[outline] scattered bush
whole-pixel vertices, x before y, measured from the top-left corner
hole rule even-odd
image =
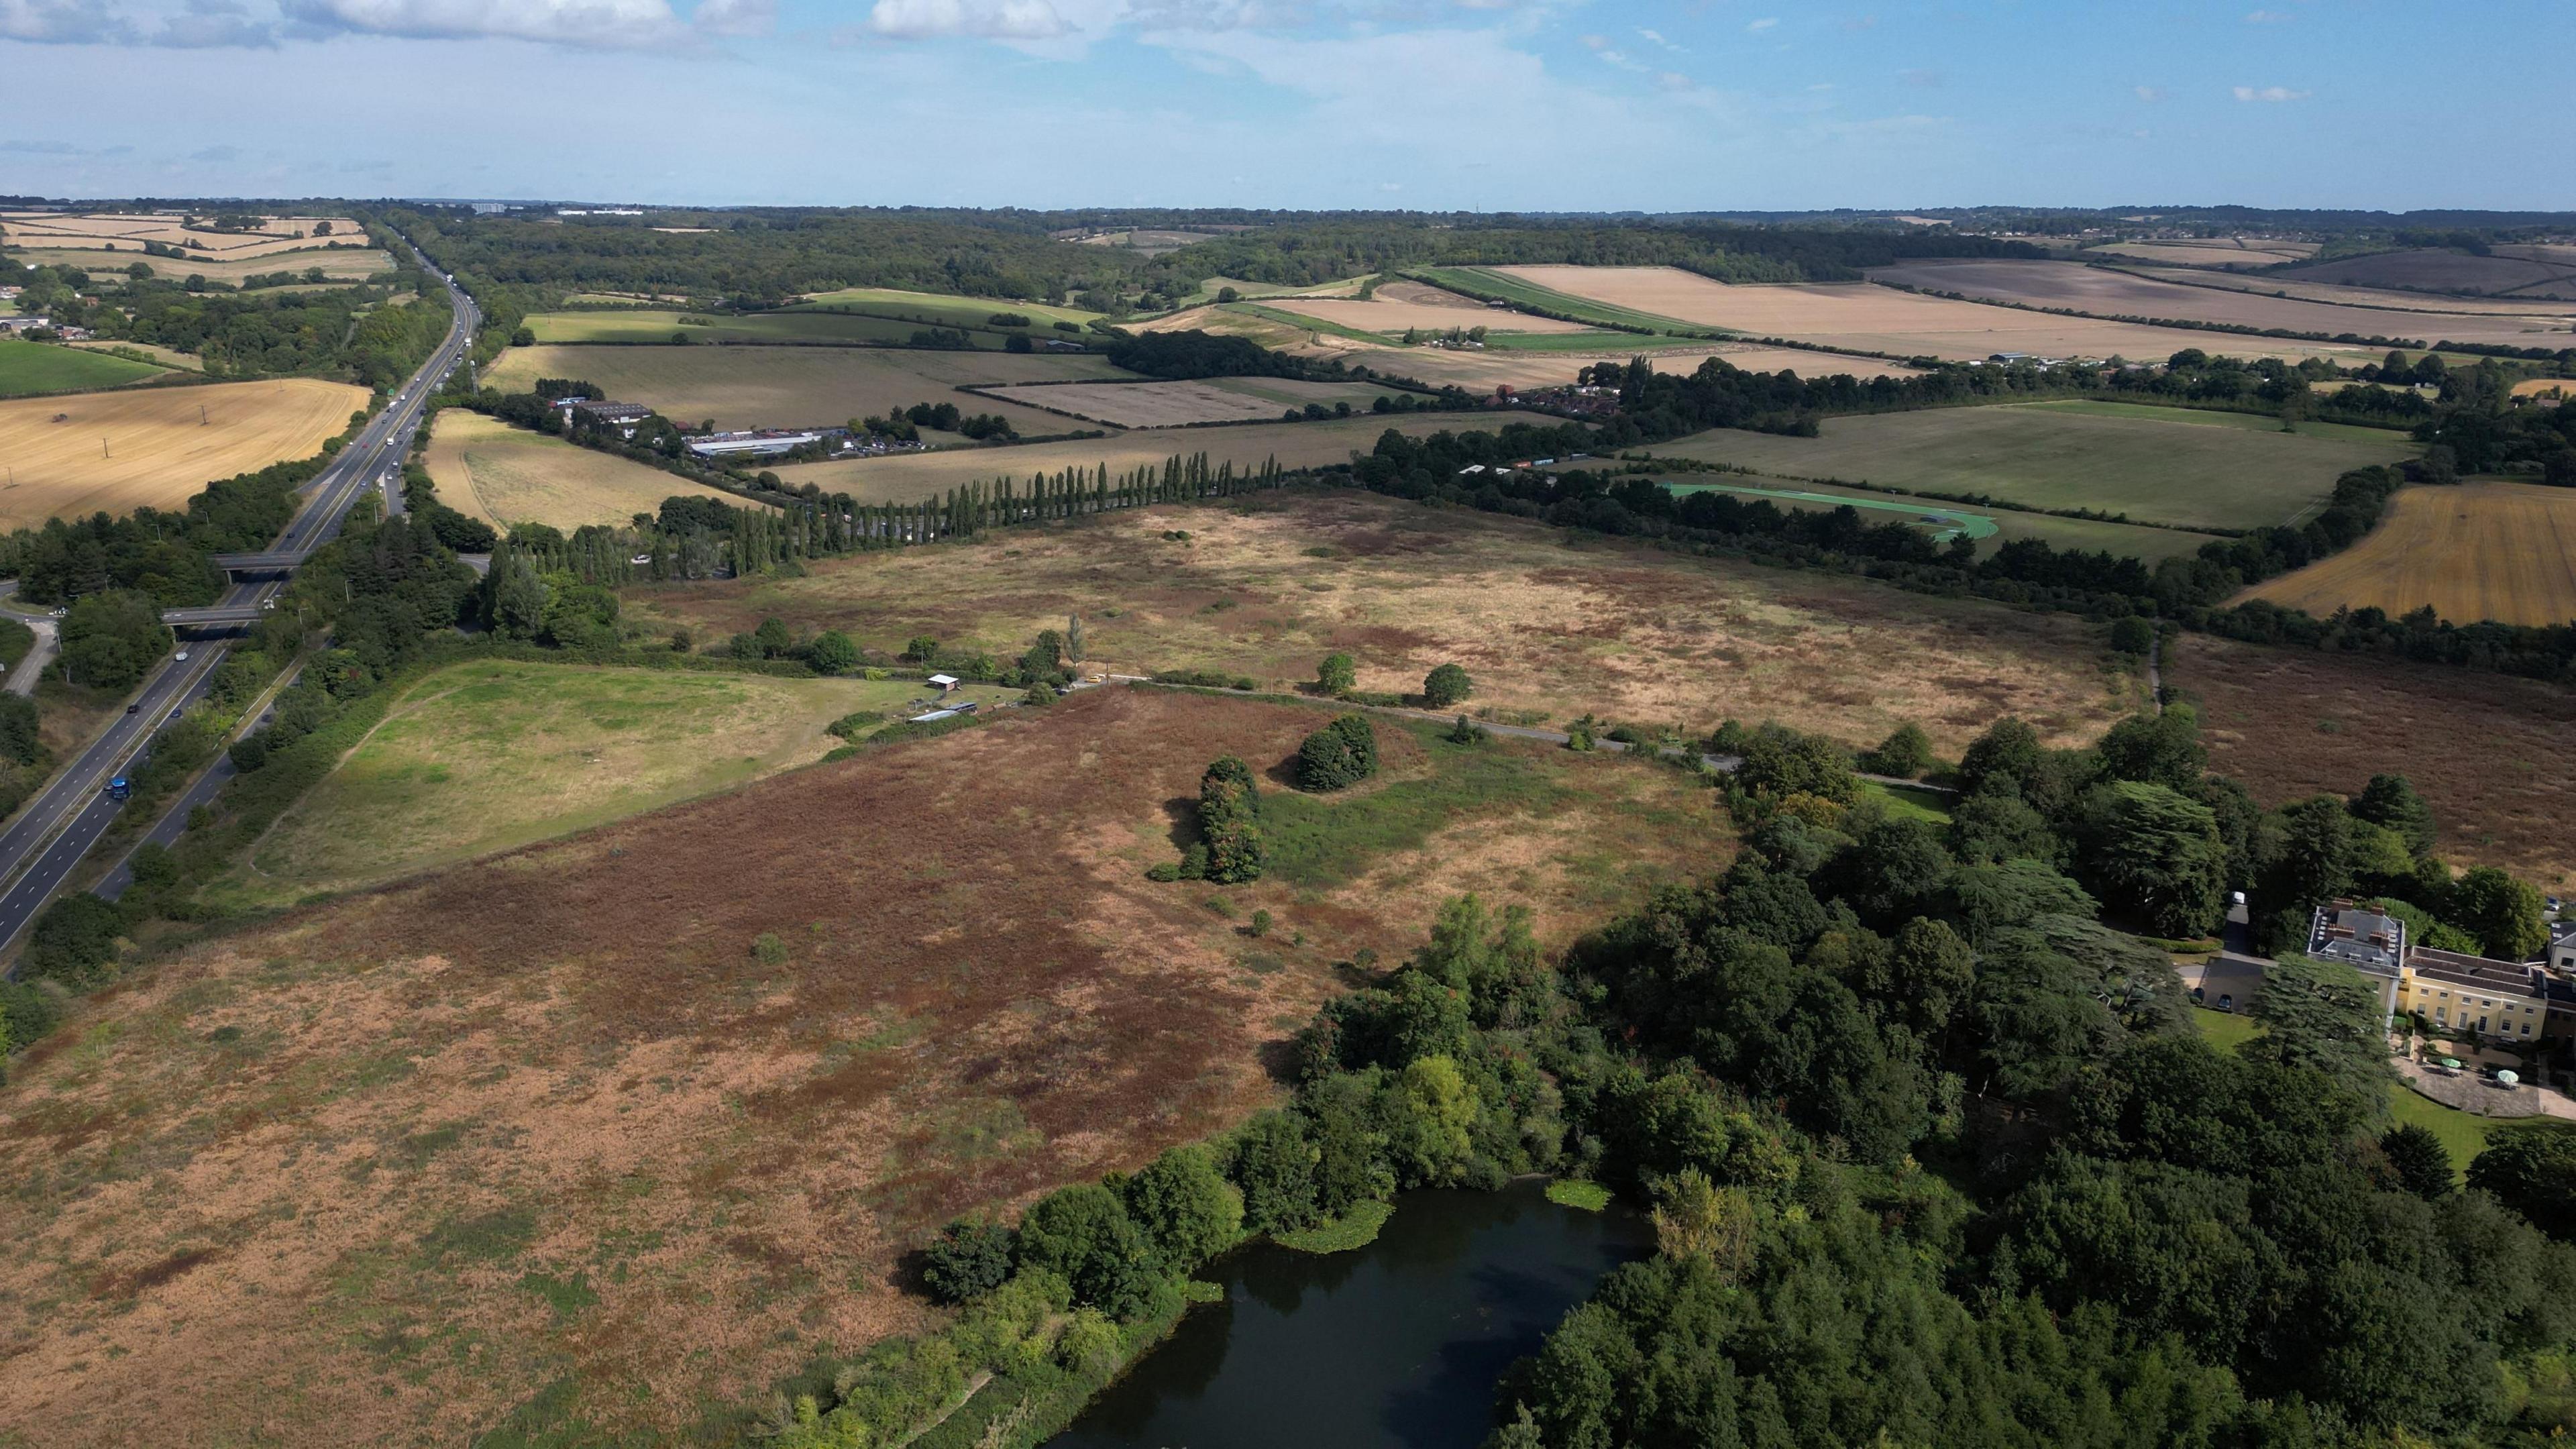
[[[1445,708],[1470,698],[1473,690],[1472,681],[1462,667],[1454,663],[1445,663],[1432,669],[1424,680],[1423,693],[1426,703],[1433,708]]]
[[[1330,696],[1338,697],[1356,687],[1355,661],[1349,653],[1337,652],[1325,657],[1318,665],[1316,687],[1318,692]]]
[[[1301,788],[1319,792],[1343,789],[1373,775],[1379,766],[1373,728],[1365,716],[1355,713],[1341,715],[1328,725],[1308,736],[1299,747],[1298,778]]]
[[[1919,778],[1932,765],[1932,757],[1928,737],[1922,729],[1910,722],[1900,726],[1875,747],[1860,756],[1857,763],[1867,773],[1907,779]]]

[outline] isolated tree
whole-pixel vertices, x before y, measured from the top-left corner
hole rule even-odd
[[[1087,642],[1084,624],[1080,615],[1074,614],[1069,616],[1067,629],[1064,634],[1066,659],[1069,664],[1077,666],[1087,658]]]
[[[2404,1189],[2430,1201],[2438,1200],[2455,1190],[2454,1165],[2439,1136],[2419,1124],[2405,1123],[2391,1129],[2380,1138],[2380,1145]]]
[[[1200,784],[1199,823],[1205,854],[1204,878],[1220,883],[1244,883],[1258,879],[1266,861],[1266,850],[1258,822],[1259,805],[1256,781],[1249,767],[1238,757],[1224,756],[1213,762],[1203,774]]]
[[[2320,1073],[2336,1081],[2371,1118],[2385,1111],[2384,1086],[2390,1075],[2380,991],[2356,969],[2338,962],[2316,960],[2298,952],[2285,952],[2267,970],[2249,1010],[2262,1029],[2239,1049],[2243,1056]]]
[[[930,663],[938,657],[940,650],[939,640],[925,635],[915,635],[908,640],[902,655],[906,661],[924,664]]]
[[[2518,1126],[2495,1133],[2466,1169],[2469,1185],[2490,1194],[2520,1214],[2539,1229],[2563,1241],[2576,1241],[2576,1131],[2563,1126]]]
[[[1861,768],[1869,773],[1904,779],[1918,778],[1929,768],[1933,762],[1929,738],[1918,725],[1908,722],[1900,725],[1876,746],[1862,755],[1858,762]]]
[[[2010,717],[1998,720],[1968,746],[1962,757],[1958,774],[1967,794],[2010,793],[2030,798],[2042,768],[2044,752],[2036,731],[2025,722]]]
[[[1329,791],[1347,787],[1376,773],[1378,761],[1373,729],[1367,717],[1355,713],[1342,715],[1301,742],[1297,777],[1301,787],[1310,791]]]
[[[2190,705],[2177,703],[2158,713],[2127,716],[2113,725],[2096,747],[2107,779],[2154,783],[2185,794],[2196,792],[2206,771],[2206,752],[2199,740],[2198,716]]]
[[[1464,700],[1472,694],[1472,683],[1464,668],[1454,663],[1444,663],[1431,670],[1425,678],[1423,693],[1426,703],[1433,708],[1444,708]]]
[[[2451,887],[2445,918],[2479,938],[2485,955],[2501,961],[2522,962],[2539,953],[2548,943],[2548,930],[2543,911],[2544,901],[2537,889],[2495,867],[2472,867]]]
[[[1327,656],[1319,663],[1316,682],[1319,692],[1336,697],[1347,693],[1356,686],[1355,662],[1349,653],[1337,652]]]
[[[859,663],[859,651],[854,642],[839,630],[825,630],[817,636],[807,648],[808,663],[818,674],[835,675],[846,673]]]
[[[2436,819],[2428,802],[2415,790],[2405,775],[2377,774],[2370,779],[2361,793],[2349,801],[2349,812],[2357,818],[2395,832],[2411,855],[2420,857],[2431,850],[2436,836]]]
[[[2078,871],[2085,884],[2111,908],[2132,915],[2157,936],[2193,938],[2214,927],[2222,914],[2226,853],[2209,809],[2160,784],[2123,780],[2096,787],[2083,800]]]

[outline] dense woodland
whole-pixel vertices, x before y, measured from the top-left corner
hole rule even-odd
[[[1998,722],[1958,765],[1963,797],[1947,827],[1896,818],[1861,795],[1843,749],[1781,728],[1726,726],[1706,747],[1740,752],[1744,767],[1723,786],[1747,848],[1724,873],[1617,922],[1551,966],[1521,913],[1454,899],[1413,958],[1327,1005],[1297,1040],[1294,1101],[1213,1143],[1176,1149],[1136,1173],[1058,1190],[1008,1224],[982,1216],[957,1221],[926,1254],[926,1285],[964,1312],[943,1334],[883,1347],[777,1405],[770,1431],[793,1447],[900,1443],[982,1372],[994,1376],[973,1422],[1061,1407],[1181,1311],[1189,1273],[1248,1234],[1330,1229],[1410,1186],[1493,1188],[1522,1171],[1590,1178],[1654,1206],[1656,1256],[1617,1272],[1502,1384],[1492,1449],[1636,1445],[2320,1445],[2406,1432],[2471,1443],[2548,1433],[2570,1424],[2576,1248],[2552,1195],[2576,1183],[2575,1135],[2505,1136],[2474,1164],[2453,1163],[2429,1132],[2387,1123],[2389,1075],[2372,993],[2349,968],[2287,955],[2258,1009],[2260,1035],[2233,1054],[2200,1039],[2164,949],[2114,928],[2209,929],[2231,884],[2292,890],[2284,861],[2325,861],[2337,876],[2301,882],[2312,901],[2386,871],[2448,877],[2404,842],[2431,821],[2402,779],[2268,813],[2206,767],[2188,708],[2123,722],[2092,750],[2047,751],[2019,721]],[[1205,879],[1239,879],[1260,861],[1261,798],[1250,769],[1224,758],[1202,784]],[[1470,728],[1428,742],[1431,749],[1494,749]]]

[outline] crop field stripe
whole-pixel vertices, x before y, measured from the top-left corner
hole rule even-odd
[[[2531,626],[2564,625],[2576,620],[2576,492],[2518,483],[2469,483],[2452,487],[2418,486],[2400,490],[2380,525],[2350,549],[2254,588],[2241,597],[2262,598],[2324,617],[2340,607],[2377,607],[2396,615],[2429,605],[2442,617],[2462,625],[2482,619]]]
[[[1420,275],[1467,295],[1482,293],[1600,323],[1646,328],[1658,335],[1672,330],[1692,334],[1731,335],[1728,330],[1580,296],[1498,270],[1484,267],[1417,268]]]
[[[1931,502],[1878,501],[1854,497],[1724,483],[1663,483],[1664,488],[1677,495],[1706,491],[1721,491],[1763,498],[1788,500],[1829,508],[1847,506],[1863,510],[1875,510],[1912,514],[1919,520],[1930,515],[1948,519],[1952,525],[1933,535],[1935,542],[1963,535],[1974,541],[1990,538],[1999,532],[1999,526],[1993,516],[1962,512],[1950,506]]]

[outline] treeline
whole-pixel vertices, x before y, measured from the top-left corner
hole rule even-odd
[[[22,527],[0,538],[0,574],[19,578],[18,597],[32,604],[54,604],[114,589],[140,590],[164,607],[202,606],[215,602],[227,584],[226,575],[210,561],[213,554],[264,550],[283,530],[297,509],[296,490],[320,472],[328,457],[292,461],[211,483],[180,511],[143,507],[121,517],[102,512],[81,520],[50,519],[39,529]]]
[[[1238,376],[1264,376],[1288,378],[1337,377],[1343,374],[1339,363],[1320,364],[1265,348],[1245,338],[1188,331],[1172,332],[1119,333],[1106,341],[1101,350],[1115,366],[1147,376],[1166,379],[1191,379]]]
[[[392,386],[418,367],[442,340],[451,319],[446,292],[412,270],[390,287],[363,286],[306,292],[200,293],[175,285],[136,282],[76,318],[102,338],[156,344],[199,356],[209,377],[303,374],[343,377],[371,387]],[[402,292],[418,293],[414,300],[396,305],[389,299]]]

